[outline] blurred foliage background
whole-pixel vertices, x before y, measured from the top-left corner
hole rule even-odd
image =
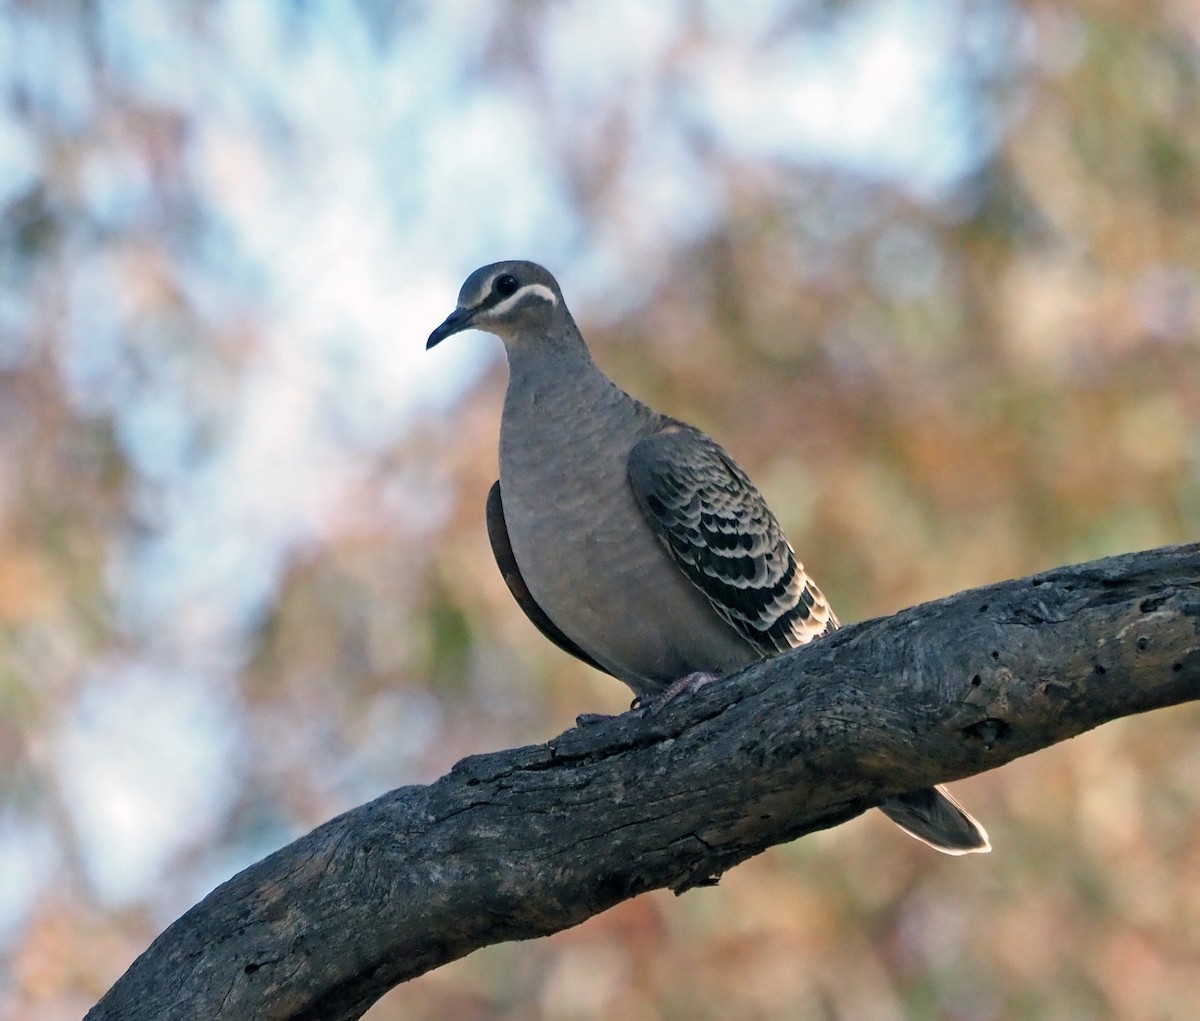
[[[450,309],[465,273],[493,258],[534,257],[555,269],[601,365],[635,394],[710,431],[752,472],[845,622],[1060,563],[1195,538],[1200,528],[1200,10],[1197,0],[822,0],[629,2],[8,0],[0,3],[0,1014],[43,1021],[79,1017],[166,924],[226,876],[331,816],[400,784],[432,780],[465,754],[551,738],[583,711],[620,711],[630,694],[544,643],[511,602],[491,560],[483,524],[505,374],[498,342],[468,335],[424,357],[423,339]],[[873,815],[760,856],[708,891],[644,896],[551,940],[491,948],[393,991],[369,1018],[1192,1019],[1200,1013],[1200,713],[1185,707],[1119,723],[955,788],[993,836],[995,854],[960,861],[933,854]]]

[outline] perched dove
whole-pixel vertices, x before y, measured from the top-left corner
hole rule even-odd
[[[516,601],[540,631],[563,650],[625,682],[642,700],[658,696],[694,675],[724,675],[832,632],[840,625],[824,596],[804,571],[769,508],[746,474],[721,447],[697,429],[658,413],[619,389],[595,364],[550,272],[533,262],[509,261],[478,268],[463,284],[455,311],[429,336],[427,348],[471,327],[498,335],[505,344],[510,372],[500,431],[500,476],[486,502],[488,530],[498,565]],[[946,853],[956,854],[990,850],[985,830],[940,786],[892,798],[881,809],[911,835]]]

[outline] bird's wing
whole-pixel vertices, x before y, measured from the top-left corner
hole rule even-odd
[[[743,471],[717,444],[695,428],[669,420],[659,431],[637,442],[630,454],[628,474],[638,505],[680,569],[705,595],[719,614],[763,653],[785,651],[838,628],[838,622],[823,594],[805,573],[766,502]]]
[[[492,485],[487,498],[486,511],[487,530],[496,562],[512,596],[528,618],[543,635],[562,650],[604,673],[611,673],[574,642],[554,623],[535,600],[522,575],[513,552],[504,514],[499,480]]]
[[[676,563],[725,619],[764,654],[790,649],[837,629],[840,625],[821,592],[806,574],[765,502],[743,471],[716,443],[694,428],[670,420],[659,431],[637,443],[630,454],[629,477],[637,502]],[[948,854],[960,854],[991,850],[986,831],[941,787],[897,794],[881,806],[885,813],[913,836]]]

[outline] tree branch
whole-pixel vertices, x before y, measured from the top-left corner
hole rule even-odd
[[[92,1021],[173,1018],[356,1019],[390,987],[488,944],[552,934],[649,889],[701,886],[764,848],[850,819],[892,794],[982,772],[1116,718],[1200,698],[1200,544],[1105,559],[979,589],[860,624],[705,688],[654,716],[643,710],[567,732],[548,743],[465,759],[432,785],[403,787],[331,821],[225,882],[166,930],[87,1015]]]

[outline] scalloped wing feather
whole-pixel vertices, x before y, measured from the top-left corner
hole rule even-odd
[[[767,504],[741,468],[715,442],[695,428],[670,420],[663,428],[635,444],[629,459],[629,480],[639,506],[676,563],[693,584],[701,590],[719,614],[762,653],[782,652],[834,631],[839,624],[823,594],[804,571]]]

